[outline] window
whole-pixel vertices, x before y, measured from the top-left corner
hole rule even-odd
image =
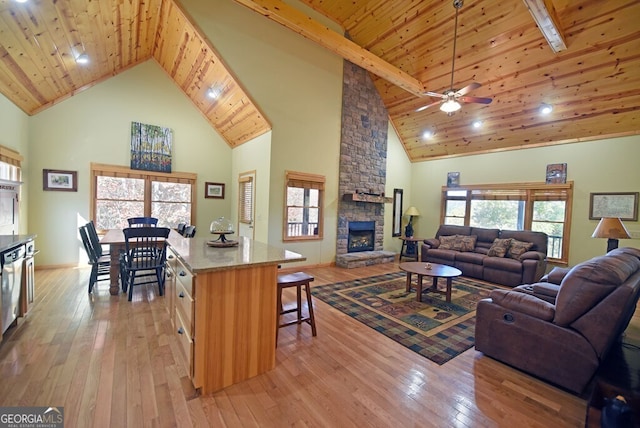
[[[286,178],[285,210],[284,221],[283,240],[308,240],[321,239],[323,235],[323,201],[325,177],[318,175],[287,171]]]
[[[514,230],[530,230],[544,232],[549,236],[547,252],[549,260],[562,263],[568,262],[568,254],[573,182],[563,184],[528,183],[516,184],[464,186],[452,189],[443,186],[441,223],[446,224]]]
[[[167,227],[176,227],[178,223],[192,224],[195,220],[193,213],[193,200],[197,175],[188,173],[164,173],[133,170],[122,167],[97,164],[91,164],[92,188],[92,210],[91,217],[95,220],[96,226],[99,230],[128,227],[127,218],[139,216],[151,216],[159,219],[158,226]]]
[[[239,222],[251,225],[253,216],[253,195],[254,189],[253,180],[253,176],[244,175],[239,177]]]

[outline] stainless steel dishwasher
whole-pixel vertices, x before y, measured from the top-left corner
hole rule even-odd
[[[19,308],[22,278],[23,261],[25,253],[24,244],[0,253],[0,260],[2,265],[1,272],[1,292],[0,294],[1,300],[2,334],[6,331],[17,318],[20,308]]]

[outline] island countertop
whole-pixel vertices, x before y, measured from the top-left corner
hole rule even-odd
[[[36,235],[0,235],[0,252],[5,251],[19,245],[24,244],[35,239]]]
[[[244,237],[237,237],[238,246],[221,248],[209,246],[207,242],[214,240],[215,236],[205,237],[184,238],[173,234],[169,238],[169,243],[174,251],[193,274],[212,271],[241,268],[248,265],[254,266],[271,264],[304,261],[305,257],[297,253]]]

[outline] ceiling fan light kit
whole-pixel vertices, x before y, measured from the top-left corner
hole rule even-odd
[[[453,5],[456,10],[455,16],[453,53],[452,60],[450,88],[445,93],[429,92],[425,92],[424,95],[440,98],[442,99],[418,108],[416,112],[422,111],[436,104],[440,104],[440,110],[446,113],[450,116],[461,108],[460,101],[467,103],[472,103],[489,104],[493,100],[489,98],[466,96],[467,93],[475,89],[479,88],[481,84],[474,82],[459,90],[453,89],[454,80],[457,34],[458,18],[459,10],[463,4],[463,0],[454,0]]]

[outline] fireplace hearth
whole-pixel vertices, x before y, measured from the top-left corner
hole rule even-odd
[[[348,253],[374,250],[375,244],[375,221],[354,221],[348,223],[348,242],[347,249]]]

